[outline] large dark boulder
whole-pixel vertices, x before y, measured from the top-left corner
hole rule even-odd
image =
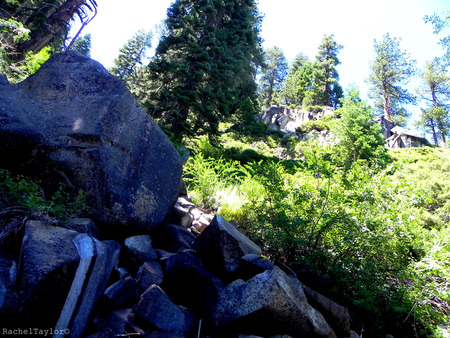
[[[135,309],[136,313],[148,322],[159,329],[184,337],[189,337],[193,336],[196,324],[194,316],[187,310],[173,303],[172,301],[161,288],[153,284],[142,296],[138,304]]]
[[[193,247],[200,255],[206,266],[215,272],[233,273],[238,269],[243,256],[250,254],[261,255],[262,251],[257,245],[244,235],[233,225],[217,214],[212,221],[201,234],[194,241]]]
[[[113,268],[117,265],[120,248],[118,242],[110,241],[101,242],[85,234],[81,234],[67,229],[49,225],[40,221],[28,221],[25,226],[25,234],[23,239],[19,287],[20,325],[29,327],[50,328],[60,331],[70,330],[68,337],[79,337],[83,333],[91,313],[97,301],[104,291]]]
[[[177,151],[153,120],[142,110],[126,87],[97,62],[72,52],[54,55],[37,73],[17,85],[0,85],[0,157],[8,160],[2,161],[2,166],[28,175],[35,176],[42,180],[46,190],[55,189],[60,183],[64,183],[76,192],[81,189],[86,193],[91,211],[91,217],[98,225],[135,226],[148,229],[155,228],[164,223],[178,196],[181,179],[182,163]]]
[[[225,288],[219,295],[217,303],[213,311],[213,320],[216,327],[222,332],[255,334],[256,335],[268,336],[276,334],[286,334],[296,337],[336,337],[333,331],[321,314],[308,303],[301,284],[298,279],[287,276],[283,271],[276,267],[257,275],[248,281],[236,280]]]

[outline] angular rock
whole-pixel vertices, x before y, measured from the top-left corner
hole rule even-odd
[[[247,254],[241,258],[240,266],[237,271],[237,276],[238,274],[239,279],[247,280],[267,270],[272,270],[276,266],[264,257],[253,254]]]
[[[3,164],[14,172],[20,172],[42,180],[45,190],[55,190],[62,182],[77,192],[82,189],[86,194],[92,218],[97,225],[110,226],[127,232],[131,227],[147,229],[155,228],[163,224],[178,197],[182,171],[182,162],[176,150],[154,121],[142,110],[126,87],[109,73],[100,63],[72,52],[53,55],[36,73],[17,85],[0,85],[0,157],[9,159]]]
[[[145,331],[139,328],[135,323],[134,315],[132,309],[121,309],[113,311],[111,315],[108,320],[108,327],[112,329],[116,333],[116,337],[120,335],[134,335],[138,336],[145,335]]]
[[[137,280],[131,277],[127,277],[120,280],[109,287],[105,290],[104,295],[118,308],[125,308],[133,306],[138,302],[139,296],[137,288]]]
[[[348,309],[336,303],[330,299],[313,290],[306,286],[303,286],[304,291],[307,299],[310,304],[321,313],[333,329],[334,332],[339,336],[346,337],[350,337],[351,319],[349,314]]]
[[[99,231],[92,220],[87,218],[73,218],[75,219],[71,219],[63,226],[65,227],[80,233],[85,233],[92,237],[97,238],[99,234]]]
[[[164,331],[155,331],[157,332],[152,332],[152,333],[146,336],[146,338],[185,338],[185,336],[175,334],[170,332]]]
[[[261,249],[253,242],[237,230],[233,225],[217,214],[211,223],[194,241],[193,248],[198,251],[202,259],[209,268],[215,271],[235,272],[238,268],[242,257],[248,254],[262,255]]]
[[[81,336],[86,326],[90,314],[100,296],[103,292],[112,270],[117,265],[120,248],[118,243],[111,241],[101,242],[86,235],[62,228],[48,225],[39,221],[28,221],[25,226],[25,235],[23,239],[21,263],[22,262],[20,285],[21,324],[25,326],[53,328],[61,332],[67,329],[71,330],[68,337],[77,337]]]
[[[17,278],[18,270],[18,265],[15,259],[8,254],[2,250],[0,250],[0,316],[4,319],[6,314],[18,308],[18,293],[16,287]]]
[[[208,317],[211,310],[217,301],[218,295],[225,287],[226,285],[223,281],[209,271],[202,267],[200,262],[191,251],[184,251],[167,259],[163,287],[166,292],[179,304],[193,310],[195,314],[201,317]],[[187,290],[186,287],[190,288],[191,286],[195,288],[195,292]]]
[[[135,310],[140,316],[153,325],[162,330],[170,332],[187,338],[193,334],[195,327],[195,319],[191,313],[175,304],[172,301],[159,286],[153,285],[141,296],[141,300],[136,307]]]
[[[165,250],[165,251],[174,253],[178,252],[183,249],[190,249],[195,239],[195,236],[187,230],[181,226],[176,225],[168,223],[156,231],[152,233],[152,240],[154,243],[154,247]]]
[[[93,334],[86,337],[87,338],[117,338],[117,334],[110,328],[104,328]]]
[[[8,85],[9,83],[8,79],[4,76],[5,75],[0,74],[0,85]]]
[[[148,289],[152,285],[160,285],[163,281],[164,275],[160,265],[157,262],[151,261],[144,263],[139,269],[136,277],[138,281],[138,286],[141,292],[143,292]]]
[[[255,276],[247,282],[237,280],[229,285],[219,294],[219,298],[213,312],[213,319],[215,326],[221,330],[267,336],[278,334],[286,334],[296,337],[310,336],[323,337],[336,337],[333,331],[319,312],[308,304],[300,282],[296,279],[288,276],[281,270],[277,267]]]
[[[195,208],[195,205],[185,197],[183,196],[178,198],[171,215],[170,222],[184,227],[184,228],[188,228],[191,226],[194,219],[191,213],[190,214],[191,209]]]
[[[158,256],[153,248],[152,243],[150,236],[146,235],[140,235],[127,238],[124,242],[124,250],[121,256],[121,262],[130,269],[130,271],[134,274],[141,265],[147,261],[156,260]]]

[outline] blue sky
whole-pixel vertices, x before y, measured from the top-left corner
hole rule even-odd
[[[284,51],[289,62],[300,52],[307,54],[310,58],[314,58],[321,40],[324,34],[334,34],[336,41],[344,46],[338,55],[342,64],[338,67],[341,85],[346,89],[351,83],[360,86],[362,98],[366,98],[367,88],[365,81],[369,73],[369,63],[373,56],[373,39],[381,40],[384,34],[389,32],[391,37],[398,37],[402,39],[401,48],[409,52],[412,58],[417,60],[417,66],[422,67],[425,62],[443,54],[442,48],[438,45],[439,37],[433,34],[432,25],[423,21],[424,16],[434,12],[441,13],[450,9],[450,2],[446,0],[379,0],[375,1],[359,0],[312,0],[308,1],[296,0],[259,0],[259,7],[264,17],[261,34],[264,41],[264,47],[278,46]],[[117,56],[119,48],[139,29],[151,30],[165,18],[167,9],[173,0],[128,0],[125,7],[120,0],[98,0],[98,16],[85,28],[84,33],[92,33],[92,57],[107,67],[111,65],[113,59]],[[418,84],[412,80],[410,87],[414,88]],[[154,41],[155,47],[158,41]]]

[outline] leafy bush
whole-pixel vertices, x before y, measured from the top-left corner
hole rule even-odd
[[[62,185],[50,198],[46,198],[42,189],[39,184],[30,179],[23,176],[14,176],[6,170],[0,169],[0,208],[4,211],[10,209],[12,210],[17,209],[31,213],[36,212],[46,213],[52,217],[55,217],[63,221],[69,218],[79,216],[87,213],[88,209],[86,202],[85,194],[80,190],[75,197],[68,193]]]
[[[331,161],[333,148],[323,148],[313,144],[304,143],[302,147],[303,161],[287,167],[284,162],[267,159],[260,161],[238,162],[223,158],[218,161],[197,155],[187,164],[186,177],[190,193],[201,203],[214,206],[218,213],[230,220],[236,220],[242,230],[263,248],[263,253],[273,259],[287,263],[294,269],[303,269],[329,277],[338,282],[330,291],[335,298],[345,304],[369,311],[379,318],[391,317],[402,322],[406,319],[429,326],[426,334],[431,334],[436,327],[448,320],[450,279],[449,274],[450,250],[448,238],[449,225],[438,219],[448,214],[449,209],[446,179],[441,179],[441,186],[419,184],[408,175],[410,165],[420,165],[420,158],[410,163],[397,153],[395,165],[381,171],[369,166],[367,162],[360,161],[343,170]],[[448,165],[434,160],[426,165],[446,170]],[[424,220],[424,214],[437,219],[440,225],[428,225]],[[435,152],[433,156],[422,150],[427,161],[435,157],[442,159]],[[424,172],[418,174],[425,178]],[[436,175],[443,176],[436,170]]]

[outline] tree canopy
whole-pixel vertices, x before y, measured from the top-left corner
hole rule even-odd
[[[446,62],[436,57],[433,61],[427,62],[419,74],[420,75],[421,83],[417,91],[419,97],[426,102],[426,108],[422,108],[422,113],[418,122],[418,126],[432,134],[433,138],[434,144],[438,146],[438,135],[439,133],[442,144],[446,145],[446,136],[450,129],[450,118],[449,114],[450,100],[450,76],[448,72],[448,66]]]
[[[338,82],[339,78],[339,75],[335,67],[340,64],[338,57],[338,53],[344,47],[335,41],[333,33],[332,35],[324,35],[321,43],[319,46],[316,60],[324,75],[323,92],[323,105],[328,106],[336,107],[343,93],[342,89]]]
[[[371,72],[367,81],[371,86],[369,94],[371,98],[376,100],[375,107],[380,113],[384,113],[386,119],[390,121],[394,121],[402,125],[406,124],[406,119],[409,115],[403,105],[414,103],[414,97],[402,86],[407,84],[415,73],[415,61],[411,59],[408,53],[400,48],[401,38],[391,37],[387,32],[384,36],[382,41],[374,40],[374,58],[370,64],[370,68]]]
[[[260,86],[260,99],[261,103],[267,106],[271,104],[274,98],[274,94],[280,93],[286,79],[288,68],[288,63],[283,51],[278,47],[275,46],[264,51],[264,63],[261,71]]]
[[[149,113],[161,122],[174,137],[179,138],[184,134],[189,135],[205,133],[212,135],[217,133],[219,122],[230,117],[247,98],[256,100],[256,87],[255,82],[256,70],[262,61],[259,32],[261,19],[254,0],[236,0],[230,1],[216,0],[210,1],[176,0],[168,10],[166,22],[167,33],[161,40],[156,50],[156,54],[150,64],[150,72],[154,88],[152,96],[153,104],[149,106]]]

